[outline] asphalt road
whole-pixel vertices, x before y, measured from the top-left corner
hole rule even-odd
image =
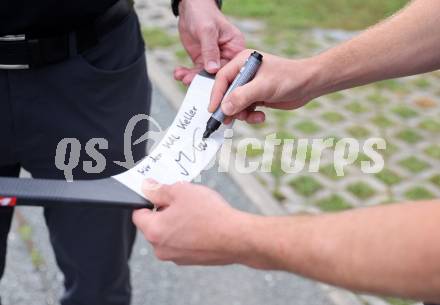
[[[179,267],[169,263],[160,262],[154,258],[151,247],[138,235],[131,263],[133,282],[133,305],[155,304],[166,305],[207,305],[225,305],[283,305],[287,304],[304,305],[332,305],[323,290],[315,283],[287,273],[259,271],[240,266],[212,267]],[[31,243],[22,241],[23,232],[19,233],[17,218],[15,219],[13,231],[10,235],[9,242],[8,263],[5,276],[0,283],[0,293],[4,305],[55,304],[62,292],[62,276],[57,269],[42,216],[42,209],[22,207],[17,209],[31,228]],[[259,212],[228,176],[217,172],[214,169],[202,174],[201,182],[216,189],[237,208],[254,213]],[[163,126],[168,126],[176,113],[159,92],[154,90],[152,116]],[[34,260],[40,252],[44,262],[38,270],[32,266],[32,256]],[[33,248],[33,254],[28,253]]]

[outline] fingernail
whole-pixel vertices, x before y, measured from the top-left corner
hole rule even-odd
[[[258,123],[262,123],[264,120],[265,119],[261,116],[257,116],[255,119],[255,122]]]
[[[217,62],[213,61],[209,61],[207,64],[207,69],[213,71],[211,70],[215,70],[219,68],[219,64]]]
[[[222,108],[223,112],[227,115],[231,115],[233,112],[234,108],[232,103],[230,102],[226,102],[222,103]]]

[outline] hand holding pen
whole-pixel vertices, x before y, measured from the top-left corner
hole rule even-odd
[[[249,57],[246,61],[244,65],[234,79],[226,92],[224,98],[237,88],[246,84],[251,81],[254,77],[258,70],[261,65],[263,56],[259,52],[254,51]],[[202,138],[208,138],[213,132],[217,130],[224,121],[226,116],[223,112],[221,105],[218,105],[217,108],[207,123],[206,128]]]
[[[253,50],[245,50],[238,55],[218,72],[211,96],[211,102],[209,107],[209,111],[214,112],[220,104],[223,112],[226,116],[225,123],[229,122],[233,119],[238,119],[253,124],[265,122],[265,114],[261,111],[254,109],[258,106],[280,109],[295,109],[300,107],[319,95],[321,88],[316,88],[316,86],[328,86],[328,83],[320,84],[322,71],[317,63],[313,62],[313,58],[299,59],[292,60],[265,53],[260,53],[264,56],[264,60],[256,75],[249,83],[237,88],[227,96],[224,96],[229,86],[234,79]]]

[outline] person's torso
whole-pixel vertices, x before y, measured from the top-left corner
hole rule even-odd
[[[58,0],[2,0],[0,3],[0,36],[9,35],[27,34],[38,35],[45,35],[62,32],[65,32],[90,23],[118,0],[72,0],[68,1]]]

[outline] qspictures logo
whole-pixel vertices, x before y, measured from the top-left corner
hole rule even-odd
[[[318,172],[324,152],[332,154],[332,163],[337,176],[344,176],[346,167],[356,162],[360,156],[366,156],[368,160],[360,161],[361,171],[366,174],[372,174],[380,172],[384,167],[384,160],[379,151],[386,149],[386,142],[383,138],[375,137],[360,141],[354,138],[306,138],[288,139],[278,137],[277,133],[268,134],[264,139],[250,137],[235,139],[232,129],[226,129],[224,133],[224,142],[217,157],[207,168],[214,166],[215,161],[219,161],[218,172],[226,172],[232,167],[240,174],[250,174],[258,171],[265,172],[270,172],[276,162],[280,162],[280,167],[283,172],[289,174],[296,174],[302,172]],[[124,160],[107,160],[101,151],[109,149],[109,141],[104,138],[93,138],[83,144],[77,138],[64,138],[58,144],[55,156],[55,166],[62,171],[67,181],[73,181],[73,170],[80,166],[87,173],[94,174],[103,172],[110,161],[128,170],[137,164],[133,160],[132,146],[148,144],[153,149],[167,133],[154,118],[145,114],[138,114],[130,119],[124,131]],[[136,125],[147,120],[151,129],[138,139],[133,139],[133,132]],[[80,155],[83,148],[91,160],[80,163]],[[251,157],[248,152],[258,150],[260,158]]]

